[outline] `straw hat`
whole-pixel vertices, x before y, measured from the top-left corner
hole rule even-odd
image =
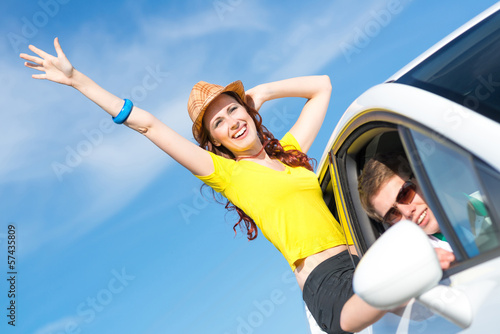
[[[201,81],[194,85],[189,97],[188,104],[188,112],[193,124],[192,130],[194,138],[199,142],[200,140],[199,136],[201,132],[203,116],[207,108],[212,101],[221,94],[225,92],[234,92],[239,95],[242,100],[245,101],[245,91],[242,83],[239,79],[238,81],[233,82],[224,87],[222,86]]]

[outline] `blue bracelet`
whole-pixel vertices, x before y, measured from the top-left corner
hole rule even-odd
[[[117,124],[121,124],[126,121],[129,116],[131,112],[133,107],[133,103],[128,99],[124,99],[124,104],[120,112],[116,117],[112,117],[113,121]]]

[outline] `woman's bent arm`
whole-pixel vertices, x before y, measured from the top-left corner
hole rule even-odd
[[[118,115],[124,103],[124,100],[112,94],[101,87],[88,77],[74,68],[64,54],[56,37],[54,44],[57,54],[57,58],[35,47],[30,45],[30,49],[40,57],[23,54],[19,56],[32,63],[25,62],[26,66],[46,73],[33,75],[34,79],[45,79],[74,87],[108,113],[114,117]],[[209,175],[214,169],[212,160],[208,152],[178,134],[151,114],[137,107],[133,107],[132,112],[124,124],[148,137],[152,142],[193,173],[197,175]]]
[[[249,95],[257,110],[265,101],[285,97],[302,97],[308,99],[297,121],[290,130],[301,146],[303,151],[307,152],[311,146],[319,131],[327,111],[330,99],[332,89],[330,80],[328,76],[324,75],[320,76],[314,76],[298,77],[259,85],[247,91],[247,95]]]

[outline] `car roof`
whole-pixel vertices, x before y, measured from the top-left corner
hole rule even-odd
[[[345,127],[356,119],[374,110],[383,111],[415,121],[454,141],[491,165],[500,171],[500,155],[491,154],[489,143],[485,143],[483,138],[495,138],[495,142],[500,142],[500,125],[473,111],[463,106],[436,95],[417,88],[393,82],[415,67],[458,36],[494,13],[500,10],[500,1],[481,13],[444,38],[389,78],[383,83],[369,89],[355,100],[347,109],[337,124],[332,134],[321,159],[317,173],[321,176],[325,171],[325,161],[330,150]],[[454,114],[457,120],[462,120],[458,129],[457,123],[451,124],[441,120]]]
[[[444,46],[468,30],[494,13],[500,10],[500,1],[487,9],[454,31],[434,45],[427,50],[405,66],[386,80],[386,82],[395,81],[411,70]]]

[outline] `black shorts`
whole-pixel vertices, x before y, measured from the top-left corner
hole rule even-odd
[[[303,292],[303,298],[312,315],[320,327],[329,334],[334,334],[347,333],[340,328],[340,317],[343,306],[348,299],[353,295],[352,283],[354,271],[353,263],[347,250],[346,250],[320,263],[311,273],[308,277],[304,285]],[[360,259],[356,256],[352,256],[356,266]]]

